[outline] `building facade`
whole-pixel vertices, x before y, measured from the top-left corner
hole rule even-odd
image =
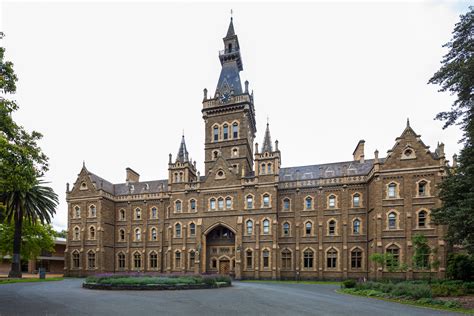
[[[190,160],[183,135],[177,157],[169,156],[168,179],[142,182],[137,172],[127,167],[125,183],[113,184],[91,172],[84,165],[72,187],[67,189],[68,215],[68,236],[65,265],[66,275],[83,275],[107,272],[134,271],[172,273],[219,273],[232,275],[236,278],[300,279],[332,279],[374,277],[418,278],[427,271],[413,268],[412,260],[413,254],[412,237],[417,234],[425,235],[441,266],[435,271],[441,278],[444,274],[446,253],[443,227],[430,223],[430,210],[440,206],[436,188],[445,173],[444,144],[439,145],[432,153],[408,123],[384,158],[375,151],[373,159],[365,159],[364,140],[357,144],[351,161],[297,167],[281,168],[281,154],[277,141],[272,142],[268,122],[262,147],[255,143],[256,125],[253,92],[249,92],[248,80],[242,85],[239,74],[243,67],[239,43],[231,20],[219,57],[222,67],[215,93],[211,95],[204,89],[202,113],[205,124],[205,168],[203,176],[197,169],[195,162]],[[404,271],[393,271],[372,262],[368,257],[375,253],[390,253],[395,260],[408,266]]]

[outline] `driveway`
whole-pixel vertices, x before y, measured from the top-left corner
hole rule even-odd
[[[129,315],[136,316],[164,314],[169,315],[236,315],[240,314],[253,315],[406,315],[456,315],[444,312],[378,300],[335,293],[338,286],[333,285],[288,284],[235,282],[231,288],[204,290],[169,291],[104,291],[81,289],[82,279],[67,279],[62,281],[35,283],[21,283],[0,285],[0,315],[49,315]]]

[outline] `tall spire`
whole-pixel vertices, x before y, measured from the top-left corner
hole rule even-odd
[[[185,138],[184,133],[183,133],[181,142],[177,156],[176,161],[177,162],[179,162],[184,163],[189,161],[187,147],[186,149]]]
[[[233,17],[231,17],[230,23],[228,29],[226,37],[227,38],[235,35],[235,33],[233,23]]]
[[[268,120],[264,138],[262,149],[262,153],[267,152],[273,152],[273,151],[270,132],[269,125]]]

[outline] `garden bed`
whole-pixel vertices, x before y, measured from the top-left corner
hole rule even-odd
[[[431,282],[423,281],[409,281],[395,282],[391,281],[379,282],[367,282],[359,283],[352,280],[345,280],[342,285],[341,293],[370,297],[385,299],[402,303],[455,311],[473,313],[472,304],[472,294],[474,294],[474,282],[450,281],[435,281]]]
[[[83,288],[103,290],[182,290],[218,288],[231,286],[231,280],[228,276],[214,275],[177,275],[155,274],[101,274],[103,275],[89,276],[83,284]]]

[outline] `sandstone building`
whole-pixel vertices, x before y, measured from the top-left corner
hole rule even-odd
[[[254,100],[247,81],[242,85],[239,74],[243,67],[239,43],[231,20],[219,57],[222,68],[214,96],[204,90],[202,113],[205,124],[205,170],[201,176],[194,161],[190,160],[183,135],[177,157],[169,156],[168,179],[141,182],[138,173],[127,167],[125,183],[113,184],[83,167],[74,185],[67,189],[68,215],[68,236],[65,265],[66,275],[83,275],[105,272],[133,271],[175,273],[228,273],[238,278],[319,278],[400,277],[419,278],[424,271],[412,268],[412,237],[419,233],[427,236],[431,247],[436,249],[441,264],[437,272],[440,277],[444,275],[446,253],[442,227],[430,223],[430,210],[440,206],[436,187],[442,178],[446,164],[443,144],[431,152],[408,123],[385,157],[380,157],[376,150],[374,159],[366,159],[363,139],[358,143],[353,153],[353,160],[326,164],[280,168],[281,154],[277,141],[272,142],[268,123],[261,148],[254,143],[256,132]],[[368,259],[372,253],[391,253],[396,261],[408,264],[407,271],[389,272]]]

